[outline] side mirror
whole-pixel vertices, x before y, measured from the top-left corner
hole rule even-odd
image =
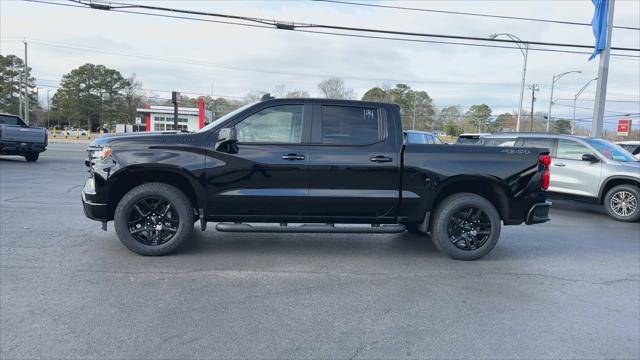
[[[215,150],[218,151],[233,153],[237,152],[237,133],[235,128],[222,128],[218,133],[218,137],[217,141],[215,145]]]
[[[582,160],[584,161],[588,161],[593,163],[601,161],[594,155],[592,154],[583,154],[582,156]]]

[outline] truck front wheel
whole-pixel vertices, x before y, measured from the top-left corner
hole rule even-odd
[[[119,239],[128,249],[138,254],[148,256],[157,256],[169,254],[176,249],[191,237],[193,230],[193,211],[191,203],[185,194],[175,187],[164,183],[148,183],[136,187],[126,193],[117,205],[114,216],[114,226]]]
[[[489,253],[495,246],[500,235],[501,225],[500,217],[494,206],[484,197],[470,193],[460,193],[449,196],[440,202],[435,213],[432,225],[432,239],[437,248],[454,259],[463,260],[474,260],[482,257]]]

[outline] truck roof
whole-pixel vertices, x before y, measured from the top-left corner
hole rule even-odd
[[[399,105],[391,103],[380,102],[360,100],[331,99],[325,98],[276,98],[278,99],[273,99],[261,101],[259,103],[269,104],[290,103],[293,101],[297,101],[307,103],[321,103],[325,104],[330,103],[336,105],[367,106],[365,105],[374,106],[381,106],[379,105],[398,107],[399,109]]]
[[[562,139],[592,139],[593,137],[580,136],[576,135],[563,134],[551,133],[538,133],[516,132],[509,132],[511,133],[490,134],[482,135],[482,138],[513,138],[525,136],[528,137],[539,138],[550,137]]]

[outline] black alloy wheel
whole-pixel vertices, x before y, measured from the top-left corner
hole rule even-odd
[[[180,220],[178,213],[173,205],[167,199],[159,197],[148,197],[140,200],[132,206],[127,217],[129,232],[135,240],[145,245],[155,246],[163,244],[172,239],[177,232]]]
[[[160,256],[170,254],[190,239],[193,231],[193,219],[195,215],[194,206],[186,195],[181,190],[169,184],[156,182],[142,184],[130,190],[119,200],[114,213],[114,226],[119,239],[128,249],[138,254],[146,256]]]
[[[467,251],[475,250],[481,248],[487,241],[491,233],[492,226],[487,214],[480,208],[471,206],[462,209],[452,215],[449,219],[447,229],[447,233],[450,240],[457,248]]]

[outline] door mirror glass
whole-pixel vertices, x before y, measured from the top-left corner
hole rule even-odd
[[[219,131],[217,141],[215,146],[215,150],[224,152],[235,153],[237,152],[237,133],[235,128],[224,128]]]
[[[583,154],[582,156],[582,160],[585,161],[594,162],[598,162],[599,160],[595,155],[591,154]]]

